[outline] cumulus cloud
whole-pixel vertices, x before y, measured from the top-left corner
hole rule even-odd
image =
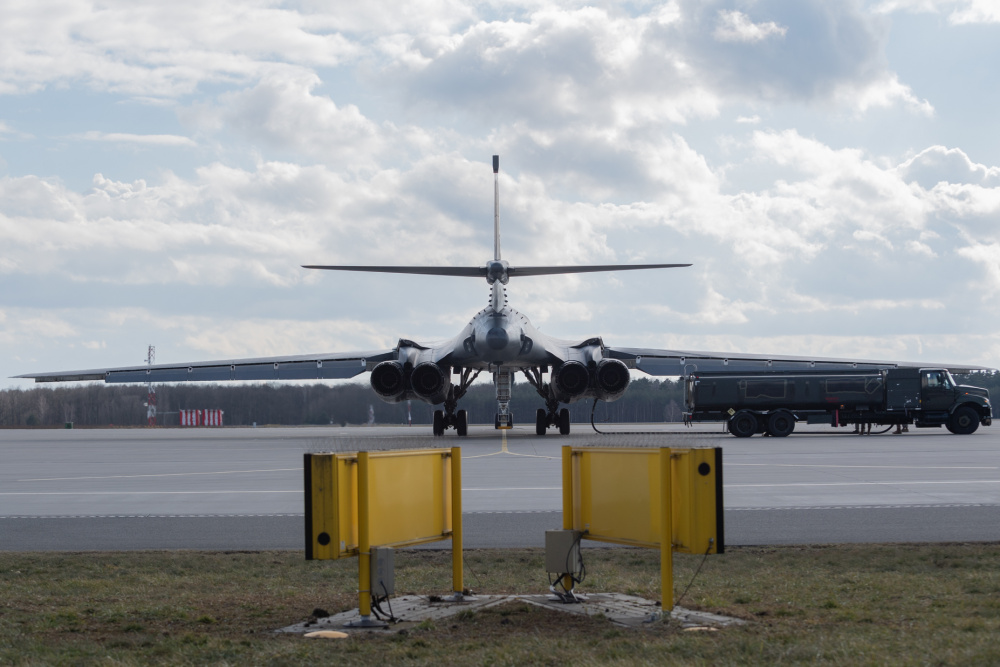
[[[866,116],[936,124],[933,107],[886,62],[887,20],[861,3],[793,2],[709,3],[681,0],[653,6],[539,2],[475,4],[429,0],[408,4],[370,3],[330,11],[324,3],[187,4],[170,11],[115,1],[96,7],[66,1],[57,13],[8,4],[0,12],[14,37],[0,44],[0,94],[49,89],[86,91],[114,105],[126,97],[175,108],[183,128],[150,118],[147,125],[86,124],[49,134],[80,152],[101,141],[100,157],[66,159],[61,147],[34,145],[31,161],[13,152],[22,142],[4,141],[4,158],[17,165],[0,182],[0,271],[7,284],[0,320],[11,346],[31,355],[44,348],[43,327],[57,343],[116,364],[115,349],[160,335],[195,357],[389,347],[400,334],[426,341],[452,335],[486,299],[482,283],[305,272],[302,263],[470,265],[492,256],[492,178],[488,156],[499,152],[503,254],[513,265],[685,261],[692,269],[514,280],[510,302],[555,336],[605,335],[619,344],[904,358],[940,350],[944,359],[971,360],[948,336],[996,323],[995,294],[1000,293],[1000,166],[974,163],[963,150],[914,137],[905,157],[863,145]],[[0,138],[13,139],[27,116],[0,125]],[[933,5],[943,12],[979,6],[970,2]],[[976,294],[976,313],[956,294]]]
[[[865,112],[872,108],[889,108],[899,105],[921,115],[930,116],[934,115],[934,109],[930,102],[924,99],[920,99],[915,95],[910,87],[900,82],[896,74],[886,72],[880,77],[860,83],[852,82],[838,86],[836,96],[847,106],[855,108],[858,112]]]
[[[980,185],[987,187],[1000,187],[1000,168],[973,163],[966,153],[957,148],[950,149],[943,146],[933,146],[925,149],[900,165],[897,170],[901,178],[909,182],[915,182],[927,191],[941,183]]]
[[[735,10],[720,10],[693,2],[674,3],[667,19],[654,13],[631,15],[597,7],[575,8],[547,6],[508,20],[481,21],[447,37],[428,39],[418,35],[397,35],[381,45],[388,63],[384,70],[388,80],[408,92],[408,103],[426,109],[457,108],[496,123],[512,117],[529,118],[536,132],[570,123],[582,126],[600,125],[613,131],[666,122],[679,123],[718,115],[723,105],[747,100],[835,102],[857,111],[899,105],[927,114],[932,108],[886,67],[882,53],[886,27],[853,3],[831,4],[811,0],[795,3],[795,12],[782,3],[761,3],[754,8],[765,13],[759,20]]]
[[[433,135],[417,127],[374,122],[368,118],[353,104],[339,105],[328,96],[314,94],[314,90],[321,82],[317,74],[298,72],[265,75],[252,87],[222,94],[213,104],[200,103],[179,111],[182,119],[208,133],[224,128],[236,131],[251,140],[285,152],[307,156],[325,164],[350,171],[370,170],[387,163],[412,160],[436,146]]]
[[[183,136],[166,134],[145,134],[117,133],[108,133],[96,131],[90,131],[76,137],[82,140],[145,145],[168,147],[172,146],[193,147],[197,145],[192,139]]]
[[[252,79],[274,68],[276,57],[298,66],[333,66],[357,55],[358,47],[340,33],[328,13],[315,14],[274,3],[203,3],[188,1],[165,5],[142,5],[116,0],[98,6],[66,0],[43,4],[7,3],[0,12],[0,19],[7,28],[0,50],[0,93],[29,92],[51,85],[82,81],[92,89],[136,95],[174,96],[192,92],[200,84]]]
[[[744,42],[748,43],[759,42],[774,36],[782,37],[787,33],[787,28],[772,21],[760,23],[755,23],[745,14],[736,10],[719,10],[719,21],[712,35],[719,41],[728,42]]]
[[[877,11],[888,13],[895,11],[905,11],[947,13],[949,22],[956,25],[982,23],[1000,23],[1000,6],[993,0],[885,0],[877,5]]]

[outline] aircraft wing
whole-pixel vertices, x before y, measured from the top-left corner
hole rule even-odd
[[[983,366],[976,366],[919,362],[862,360],[774,355],[758,355],[737,353],[606,347],[604,356],[620,359],[629,365],[650,375],[665,376],[677,376],[698,373],[747,372],[830,371],[873,370],[888,368],[943,368],[955,373],[991,370]]]
[[[377,362],[396,357],[393,350],[318,354],[165,364],[26,374],[14,377],[33,379],[37,382],[52,382],[102,380],[108,383],[179,382],[184,381],[209,381],[329,379],[348,379],[369,370]]]

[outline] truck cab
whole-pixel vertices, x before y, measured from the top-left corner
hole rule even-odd
[[[920,369],[920,413],[915,417],[916,427],[927,427],[945,425],[951,433],[966,434],[974,432],[980,424],[987,426],[993,422],[988,390],[966,385],[958,385],[950,373],[943,369]],[[889,376],[901,373],[901,370],[889,370]]]

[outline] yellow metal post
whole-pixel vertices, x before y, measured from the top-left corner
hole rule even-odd
[[[574,519],[575,515],[574,500],[573,457],[572,446],[562,446],[562,468],[563,486],[562,490],[563,510],[563,530],[569,530],[574,529]],[[573,577],[567,574],[562,579],[562,584],[565,591],[570,591],[573,587]]]
[[[371,555],[369,513],[369,452],[358,452],[358,484],[359,498],[358,502],[359,576],[359,612],[363,622],[371,615],[371,600],[370,581]]]
[[[562,446],[562,497],[563,519],[563,530],[574,529],[573,522],[574,513],[573,500],[573,454],[571,446]]]
[[[463,546],[462,513],[461,460],[461,447],[452,447],[451,452],[452,539],[453,559],[453,589],[456,597],[462,597],[464,588],[463,581]]]
[[[673,550],[672,535],[671,450],[667,448],[660,448],[660,498],[659,502],[660,516],[661,585],[661,609],[666,619],[673,608],[673,573],[672,554]]]

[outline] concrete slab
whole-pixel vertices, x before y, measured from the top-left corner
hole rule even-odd
[[[402,596],[391,600],[392,612],[397,621],[380,629],[406,629],[427,621],[438,621],[464,612],[473,613],[500,605],[519,601],[558,612],[603,617],[615,625],[637,628],[662,619],[659,603],[638,597],[615,593],[596,593],[579,597],[580,603],[567,604],[550,595],[477,595],[458,601],[432,596]],[[325,630],[371,631],[371,628],[355,628],[350,626],[361,619],[358,609],[354,609],[324,618],[317,618],[276,630],[280,633],[302,634]],[[670,613],[671,620],[678,622],[684,628],[721,628],[746,623],[739,619],[676,607]],[[388,611],[388,604],[383,608]]]
[[[603,616],[616,625],[628,627],[639,627],[662,619],[661,603],[637,597],[616,593],[596,593],[579,596],[580,603],[568,604],[551,595],[523,595],[515,597],[527,603],[561,612],[593,616]],[[697,627],[724,627],[743,624],[744,620],[676,607],[670,613],[671,620],[679,622],[684,628]]]
[[[405,629],[426,621],[440,620],[466,611],[473,612],[502,604],[516,598],[518,596],[494,595],[484,595],[468,596],[459,601],[437,596],[408,595],[390,599],[392,614],[398,621],[386,627],[397,629]],[[361,618],[358,608],[322,618],[315,618],[305,622],[281,628],[275,632],[298,634],[322,630],[343,629],[354,631],[360,629],[350,627],[350,623],[357,623]],[[387,603],[384,608],[387,613],[391,607]],[[362,631],[371,631],[367,627]]]

